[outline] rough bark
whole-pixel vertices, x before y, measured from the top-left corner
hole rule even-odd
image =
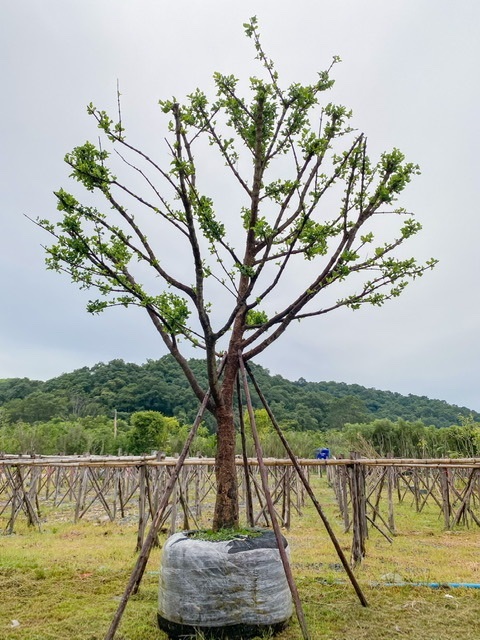
[[[221,405],[216,409],[217,435],[216,474],[217,491],[213,522],[213,529],[238,527],[239,521],[238,492],[235,459],[235,448],[236,438],[233,407],[233,401],[239,365],[237,355],[233,352],[227,359],[221,390]]]

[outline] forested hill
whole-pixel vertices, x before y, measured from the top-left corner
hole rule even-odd
[[[114,360],[106,364],[100,363],[91,368],[85,367],[43,382],[22,378],[0,380],[0,412],[11,423],[19,421],[30,423],[57,418],[112,415],[115,409],[124,418],[135,411],[156,410],[167,416],[175,416],[186,422],[192,421],[198,408],[198,402],[191,391],[180,369],[169,355],[140,365]],[[424,424],[442,427],[458,424],[460,415],[471,416],[478,422],[480,415],[474,411],[422,396],[407,395],[334,382],[308,382],[303,379],[293,382],[274,374],[256,364],[253,369],[263,391],[278,420],[294,429],[339,429],[346,423],[370,422],[378,418],[413,421],[421,420]],[[201,378],[205,378],[202,360],[191,360],[191,365]]]

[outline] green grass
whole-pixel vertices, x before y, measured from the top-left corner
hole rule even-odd
[[[242,538],[253,538],[258,537],[262,534],[260,530],[249,528],[223,528],[218,531],[208,530],[200,530],[193,533],[190,537],[194,539],[213,542],[222,542]]]
[[[413,640],[479,640],[480,589],[436,589],[412,586],[373,586],[391,579],[394,573],[406,582],[480,582],[480,529],[460,529],[445,533],[437,509],[432,507],[417,515],[408,502],[396,507],[397,534],[392,545],[378,531],[372,531],[367,544],[367,556],[356,574],[370,606],[362,607],[341,566],[326,532],[313,509],[307,508],[302,518],[295,517],[290,532],[286,533],[290,543],[292,565],[304,608],[312,640],[378,640],[395,638]],[[41,532],[27,527],[23,520],[18,519],[15,535],[0,537],[0,640],[101,640],[106,633],[135,561],[136,528],[134,523],[81,522],[74,524],[49,517]],[[161,550],[153,549],[139,593],[130,600],[117,635],[118,640],[165,640],[166,636],[156,628],[156,611],[158,572]],[[351,536],[342,532],[342,525],[331,493],[322,483],[319,495],[344,551],[349,556]],[[293,620],[290,626],[277,636],[278,640],[301,640],[302,636],[297,621]]]

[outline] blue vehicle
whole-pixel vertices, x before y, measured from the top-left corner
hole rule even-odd
[[[318,459],[325,460],[330,458],[330,449],[328,448],[318,448],[320,449],[316,449],[316,456],[315,454],[316,459]]]

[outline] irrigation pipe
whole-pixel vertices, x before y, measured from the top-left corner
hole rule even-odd
[[[480,583],[441,582],[418,582],[400,581],[388,582],[372,581],[368,583],[370,587],[425,587],[435,589],[464,588],[467,589],[480,589]],[[347,580],[337,580],[333,581],[324,579],[321,579],[321,582],[326,585],[336,584],[341,585],[347,584]]]
[[[436,582],[371,582],[369,586],[379,586],[383,587],[398,586],[403,587],[407,586],[420,587],[427,587],[435,589],[450,588],[465,588],[480,589],[480,583],[458,583],[454,582],[450,583]]]

